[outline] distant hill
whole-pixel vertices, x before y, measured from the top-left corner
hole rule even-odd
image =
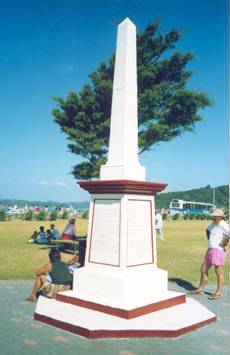
[[[160,209],[162,208],[167,209],[169,208],[169,205],[172,199],[182,199],[182,200],[198,202],[213,203],[213,188],[208,186],[203,188],[195,189],[184,191],[171,192],[165,193],[161,193],[156,195],[156,207]],[[224,186],[215,187],[215,203],[218,208],[228,208],[229,198],[229,185],[222,185]]]
[[[184,191],[171,192],[165,193],[161,193],[156,195],[156,207],[160,209],[162,208],[167,209],[169,208],[169,205],[172,199],[180,199],[197,202],[213,203],[213,188],[208,186],[203,188],[195,189]],[[11,206],[15,204],[19,207],[23,207],[27,204],[28,205],[32,205],[39,204],[43,209],[46,204],[51,208],[58,205],[68,206],[72,205],[72,206],[81,210],[88,209],[89,207],[89,201],[77,202],[69,201],[71,202],[38,201],[34,201],[11,199],[0,199],[0,204],[7,206]],[[218,208],[228,208],[229,186],[224,184],[223,186],[215,187],[215,203]]]

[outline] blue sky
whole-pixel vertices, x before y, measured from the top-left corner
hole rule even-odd
[[[177,48],[184,52],[193,51],[197,58],[191,62],[188,68],[195,72],[189,83],[191,88],[207,92],[216,104],[202,111],[203,121],[196,125],[196,133],[187,133],[169,143],[163,143],[141,156],[141,164],[146,166],[147,181],[162,182],[168,183],[168,191],[184,190],[209,185],[216,186],[228,183],[228,41],[228,17],[227,0],[65,0],[48,0],[44,1],[34,0],[9,1],[3,0],[1,4],[0,21],[0,120],[1,126],[0,135],[1,149],[0,198],[16,198],[33,200],[80,201],[89,199],[88,194],[76,186],[76,182],[70,173],[72,167],[79,162],[80,158],[68,152],[67,139],[53,119],[51,112],[55,105],[52,96],[66,97],[69,91],[78,91],[88,80],[88,74],[98,67],[100,60],[106,60],[115,49],[117,27],[115,22],[128,17],[135,21],[138,31],[143,31],[149,22],[160,14],[164,32],[174,26],[185,31],[184,35]]]

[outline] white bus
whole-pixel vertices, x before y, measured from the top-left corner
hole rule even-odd
[[[210,214],[216,209],[215,205],[210,203],[198,202],[186,201],[178,199],[173,199],[170,203],[169,210],[172,215],[177,213],[184,214],[194,213],[195,214]]]

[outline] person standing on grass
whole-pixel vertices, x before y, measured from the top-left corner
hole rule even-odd
[[[162,241],[164,240],[163,231],[163,219],[161,214],[159,210],[156,210],[155,213],[155,227],[157,235],[159,235],[160,240]]]
[[[215,267],[215,271],[217,278],[217,288],[214,294],[209,297],[209,299],[216,300],[221,298],[223,286],[224,286],[224,276],[223,267],[226,254],[226,246],[229,241],[229,226],[224,220],[224,214],[221,209],[217,209],[212,213],[213,221],[207,228],[206,234],[208,241],[208,249],[205,255],[203,263],[200,270],[201,274],[199,287],[191,293],[195,295],[203,294],[205,286],[208,280],[208,272],[212,265]]]

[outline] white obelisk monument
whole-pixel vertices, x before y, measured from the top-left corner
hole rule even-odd
[[[105,303],[118,308],[133,308],[143,306],[151,302],[160,295],[166,297],[167,289],[167,272],[156,267],[156,256],[153,214],[154,210],[154,197],[152,191],[150,196],[145,194],[145,168],[140,165],[138,158],[138,129],[137,106],[137,74],[136,51],[136,27],[127,17],[118,27],[117,43],[113,87],[109,148],[107,164],[101,166],[100,177],[101,182],[81,182],[80,186],[92,192],[91,213],[88,233],[89,241],[86,256],[85,267],[79,270],[76,280],[76,288],[78,293],[83,298],[91,296],[90,300],[95,302],[96,298],[99,303]],[[113,189],[118,184],[123,184],[118,190],[114,194]],[[140,188],[141,184],[143,191],[137,193],[136,189]],[[162,184],[157,187],[163,189],[166,185]],[[125,191],[126,187],[130,189],[128,195]],[[95,188],[101,190],[96,192]],[[155,189],[155,185],[151,187]]]
[[[155,226],[155,211],[154,195],[164,189],[166,184],[145,182],[145,168],[140,165],[138,158],[137,78],[136,51],[136,26],[127,18],[118,26],[118,30],[112,102],[111,124],[108,160],[105,165],[101,166],[100,179],[96,181],[83,181],[78,184],[91,194],[91,199],[85,263],[84,267],[77,269],[74,274],[73,290],[59,293],[56,300],[51,300],[40,296],[38,302],[35,313],[35,319],[90,338],[114,337],[177,336],[215,320],[215,315],[197,302],[191,299],[186,298],[185,294],[168,290],[168,271],[157,268],[157,261]]]
[[[145,181],[145,168],[141,166],[138,160],[138,135],[137,90],[137,77],[136,32],[136,26],[127,18],[118,26],[117,45],[116,52],[112,100],[111,121],[109,147],[108,160],[107,164],[101,167],[100,180],[106,180],[127,179]]]

